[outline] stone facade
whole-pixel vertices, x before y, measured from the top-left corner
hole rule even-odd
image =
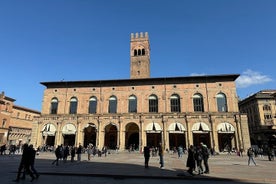
[[[248,114],[248,121],[251,140],[252,144],[260,146],[268,145],[273,146],[271,145],[276,145],[276,107],[275,98],[276,90],[262,90],[250,96],[239,102],[239,107],[241,112]]]
[[[238,113],[238,100],[236,92],[235,80],[239,75],[234,74],[226,75],[150,78],[149,68],[142,71],[138,63],[145,66],[149,66],[150,52],[148,34],[141,34],[131,35],[131,79],[90,81],[41,82],[45,87],[42,109],[42,116],[34,120],[31,141],[35,146],[50,145],[55,146],[61,144],[77,145],[80,143],[85,146],[91,143],[101,148],[105,145],[111,149],[127,149],[130,145],[136,149],[141,149],[144,145],[157,146],[159,142],[163,143],[167,150],[179,146],[187,147],[192,144],[197,145],[201,142],[207,143],[208,147],[213,148],[217,151],[223,151],[226,147],[247,149],[250,145],[247,119],[246,115]],[[138,44],[141,37],[141,45]]]
[[[31,132],[32,128],[33,120],[35,116],[40,116],[40,112],[24,107],[19,106],[14,104],[15,100],[9,97],[5,96],[6,95],[2,92],[0,96],[0,120],[1,124],[0,131],[0,141],[1,145],[5,144],[10,145],[19,145],[25,143],[29,143],[29,142],[31,138]]]

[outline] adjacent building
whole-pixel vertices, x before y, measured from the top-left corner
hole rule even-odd
[[[7,96],[6,96],[4,92],[3,91],[0,95],[0,124],[1,122],[0,131],[0,144],[2,145],[6,144],[7,145],[20,145],[24,143],[29,143],[31,138],[32,123],[35,116],[40,116],[40,112],[24,107],[19,106],[14,104],[16,100]]]
[[[251,141],[251,144],[261,146],[268,145],[273,146],[271,145],[276,145],[276,103],[275,99],[276,95],[276,90],[262,90],[250,96],[239,102],[240,112],[248,114],[248,122]]]
[[[34,119],[31,142],[36,146],[48,145],[55,146],[60,144],[69,145],[81,145],[86,146],[91,143],[99,148],[106,146],[111,149],[128,149],[130,145],[136,149],[141,149],[144,145],[157,146],[161,141],[167,150],[179,146],[187,147],[191,145],[198,145],[203,142],[217,151],[223,151],[226,147],[247,149],[250,145],[249,133],[246,114],[239,113],[235,81],[239,74],[199,76],[169,77],[150,78],[150,46],[148,33],[131,34],[130,47],[130,79],[112,80],[66,81],[40,82],[45,86],[42,108],[41,117]]]

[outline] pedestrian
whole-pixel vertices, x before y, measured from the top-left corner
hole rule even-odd
[[[181,158],[183,155],[183,148],[184,147],[180,146],[177,148],[178,158]]]
[[[252,148],[250,148],[252,147],[248,148],[247,154],[248,158],[248,167],[250,165],[251,161],[253,162],[256,167],[256,163],[254,159],[254,152]]]
[[[31,156],[32,154],[29,148],[28,144],[24,144],[23,147],[23,152],[19,166],[16,179],[12,181],[17,182],[19,182],[22,171],[25,172],[31,176],[31,183],[35,178],[34,176],[30,169],[31,161],[32,156],[31,158]]]
[[[144,149],[144,154],[145,164],[145,168],[149,168],[148,163],[149,163],[150,155],[150,150],[148,146],[145,146]]]
[[[71,162],[74,162],[75,153],[76,153],[74,145],[73,147],[72,145],[70,153],[71,155]]]
[[[56,148],[55,153],[56,158],[52,163],[52,165],[56,164],[57,167],[59,164],[58,162],[60,161],[58,160],[62,158],[61,151],[62,147],[60,145]]]
[[[188,155],[186,164],[186,168],[187,166],[188,168],[187,172],[193,176],[194,175],[193,172],[195,169],[195,165],[194,150],[194,146],[192,145],[191,144],[188,150]]]
[[[106,155],[105,156],[106,158],[107,154],[107,147],[105,146],[103,146],[102,150],[102,154]]]
[[[202,163],[203,158],[202,154],[202,150],[200,146],[198,146],[197,148],[196,146],[194,157],[195,155],[195,159],[198,172],[199,176],[201,174],[203,174],[203,170]]]
[[[87,151],[88,161],[90,161],[92,152],[92,146],[90,143],[87,147]]]
[[[78,147],[76,152],[77,156],[77,161],[81,161],[82,147],[80,143],[79,146],[80,147]]]
[[[210,170],[209,172],[209,166],[208,162],[209,156],[209,151],[207,147],[204,143],[201,142],[200,144],[201,146],[203,161],[205,169],[204,173],[207,174],[209,174]]]
[[[31,155],[31,159],[30,166],[31,171],[36,175],[36,179],[40,178],[39,177],[39,175],[37,171],[34,166],[35,161],[36,151],[33,147],[32,143],[29,147]]]
[[[65,146],[64,150],[63,159],[64,162],[67,162],[67,159],[69,155],[69,146],[67,146],[69,145]]]
[[[164,169],[164,148],[161,142],[159,144],[158,151],[160,160],[159,164],[160,162],[160,168],[163,169]]]

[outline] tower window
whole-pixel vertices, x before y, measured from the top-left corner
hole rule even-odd
[[[145,49],[142,49],[142,55],[145,55]]]
[[[134,56],[137,56],[137,50],[135,48],[134,52]]]
[[[139,49],[138,51],[138,55],[141,55],[141,50]]]

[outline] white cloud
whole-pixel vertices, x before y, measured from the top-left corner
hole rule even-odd
[[[190,76],[205,76],[207,74],[203,73],[191,73]]]
[[[261,84],[272,81],[272,80],[269,76],[265,75],[263,75],[259,72],[253,71],[249,69],[248,69],[241,74],[236,81],[237,88],[245,88],[250,86],[253,85]]]

